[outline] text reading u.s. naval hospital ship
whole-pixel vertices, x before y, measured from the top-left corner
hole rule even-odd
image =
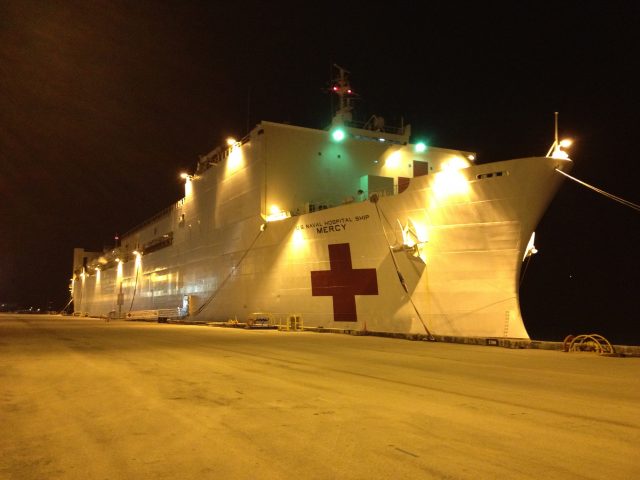
[[[306,326],[344,330],[449,336],[529,338],[519,309],[519,275],[524,258],[533,251],[532,237],[536,226],[564,178],[554,170],[568,171],[572,164],[557,142],[548,155],[475,165],[473,153],[410,143],[410,127],[389,129],[380,118],[373,117],[364,125],[352,121],[349,84],[342,68],[333,89],[341,103],[329,129],[320,130],[262,121],[244,139],[217,148],[199,159],[195,173],[185,177],[185,197],[125,235],[114,249],[95,253],[76,248],[71,289],[76,313],[94,316],[133,316],[142,311],[174,312],[174,316],[203,320],[245,319],[255,312],[263,312],[273,319],[296,317]]]

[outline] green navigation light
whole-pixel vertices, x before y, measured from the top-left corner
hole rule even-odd
[[[331,134],[333,140],[337,142],[340,142],[344,140],[346,136],[345,132],[343,129],[337,128]]]
[[[427,148],[427,145],[423,142],[418,142],[414,147],[415,152],[420,153],[425,152]]]

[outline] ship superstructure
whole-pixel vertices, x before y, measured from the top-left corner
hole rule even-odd
[[[536,226],[564,178],[554,170],[569,171],[572,161],[557,155],[475,164],[473,152],[439,148],[411,142],[409,125],[391,130],[379,116],[359,125],[352,120],[346,71],[342,70],[333,88],[341,102],[331,127],[322,130],[264,121],[238,142],[234,140],[199,158],[194,174],[184,175],[186,196],[122,237],[116,248],[101,252],[75,251],[72,290],[75,311],[80,314],[122,317],[145,310],[165,310],[200,321],[244,320],[256,312],[264,312],[274,319],[294,317],[303,319],[305,326],[346,330],[432,335],[528,338],[518,303],[519,275],[523,259],[534,250],[530,241]]]

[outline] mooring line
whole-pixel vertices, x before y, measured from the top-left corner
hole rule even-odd
[[[435,337],[431,333],[422,317],[413,300],[405,280],[401,272],[392,247],[387,236],[382,217],[389,223],[384,214],[378,206],[378,196],[372,197],[371,200],[375,206],[387,245],[391,254],[391,257],[395,267],[399,281],[401,285],[407,294],[410,302],[414,309],[430,341],[436,341]]]
[[[605,191],[587,183],[576,178],[568,174],[557,168],[555,168],[555,171],[574,181],[579,184],[596,192],[608,198],[624,205],[637,211],[640,211],[640,205],[634,203],[612,194]]]
[[[186,316],[195,316],[201,313],[214,299],[234,273],[235,273],[242,262],[254,246],[266,227],[266,224],[262,224],[258,233],[248,248],[229,273],[220,285],[208,298],[193,314],[190,313]]]

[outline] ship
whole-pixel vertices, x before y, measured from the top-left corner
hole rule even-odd
[[[198,158],[193,172],[183,174],[185,196],[120,237],[115,246],[98,252],[75,248],[71,289],[74,315],[133,319],[147,316],[205,323],[230,322],[250,325],[258,321],[323,330],[423,336],[430,339],[461,337],[529,339],[519,304],[519,284],[523,265],[534,252],[535,229],[559,188],[572,163],[557,137],[547,155],[479,163],[474,152],[432,146],[412,139],[410,125],[388,126],[382,117],[374,115],[365,122],[353,120],[354,95],[347,70],[339,66],[330,90],[338,101],[334,117],[327,128],[319,129],[261,120],[243,139],[231,139]]]

